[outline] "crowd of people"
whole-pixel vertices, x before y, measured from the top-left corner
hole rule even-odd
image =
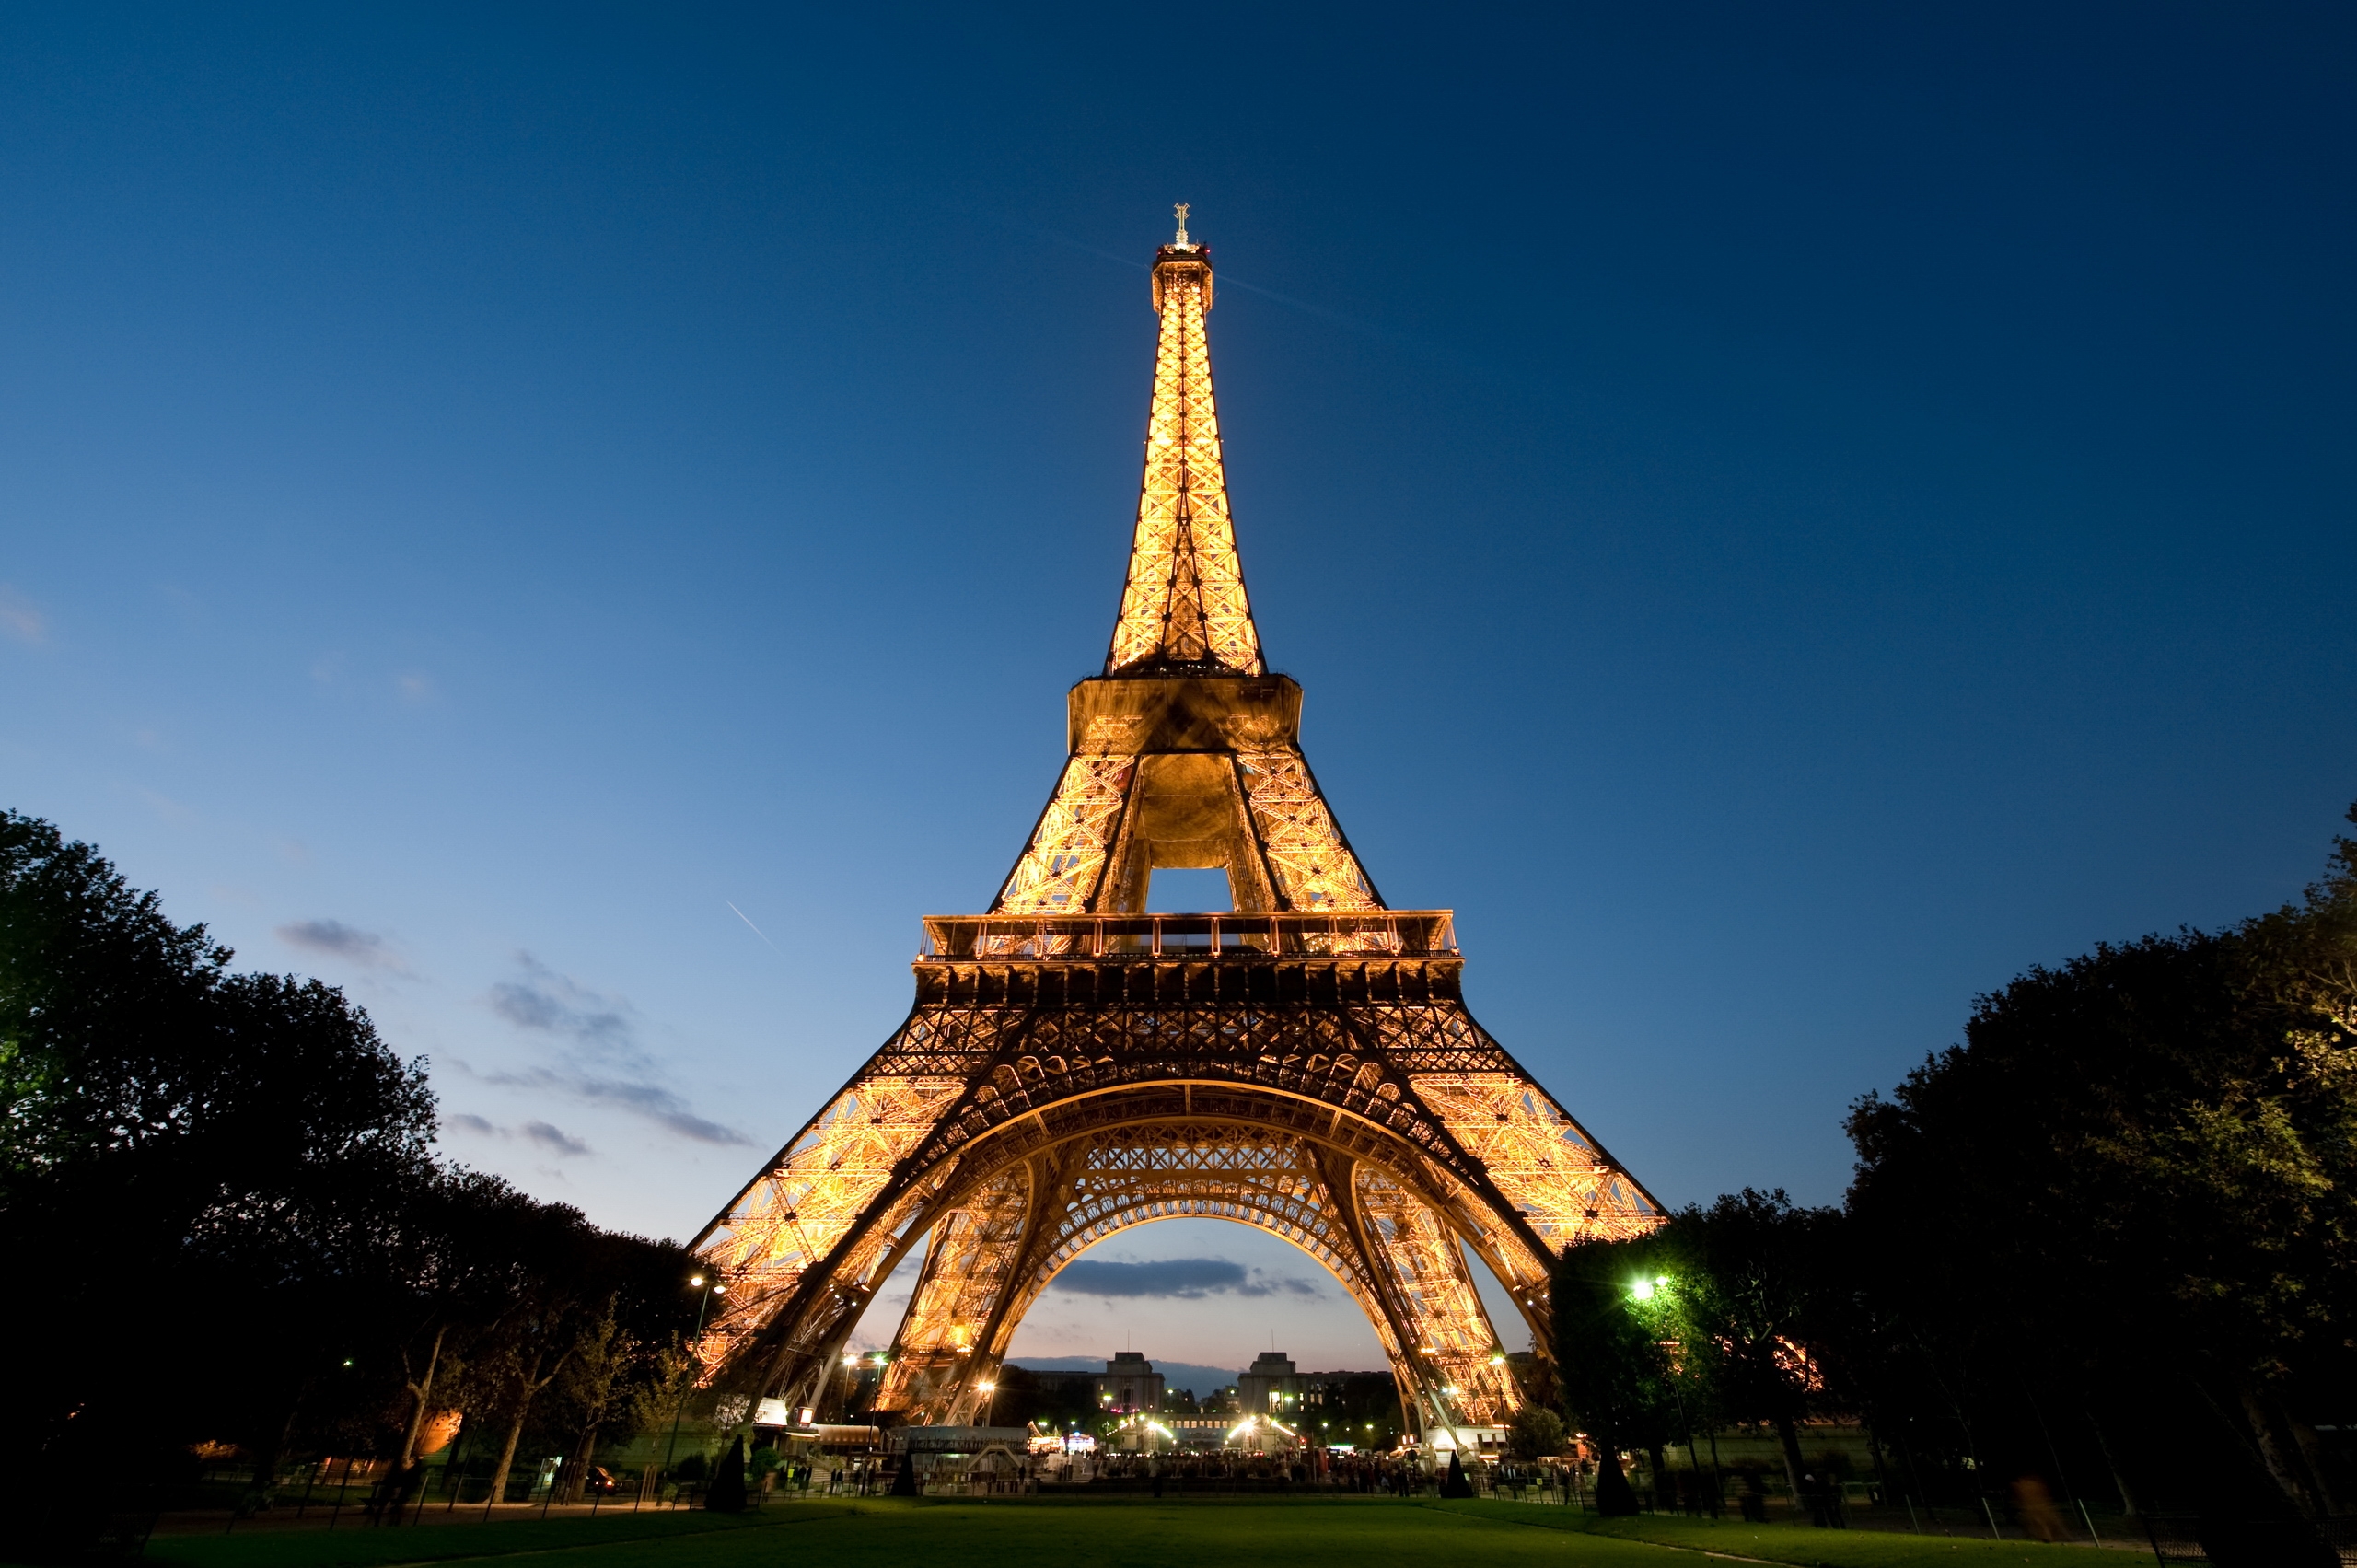
[[[970,1493],[1090,1487],[1121,1490],[1298,1490],[1407,1496],[1432,1493],[1442,1485],[1447,1468],[1414,1455],[1306,1448],[1288,1453],[1219,1451],[1151,1454],[941,1456],[922,1467],[917,1482],[923,1491]],[[1574,1500],[1582,1484],[1565,1464],[1507,1461],[1464,1466],[1467,1481],[1480,1493]],[[795,1460],[780,1468],[781,1484],[792,1489],[832,1493],[888,1486],[898,1460],[886,1457],[838,1461],[844,1468],[831,1474],[822,1466],[813,1481],[795,1482]]]

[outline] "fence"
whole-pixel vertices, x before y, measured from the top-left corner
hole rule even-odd
[[[236,1532],[250,1529],[396,1527],[533,1516],[594,1516],[603,1512],[692,1507],[702,1500],[701,1481],[665,1476],[659,1465],[628,1468],[588,1467],[576,1497],[565,1459],[545,1456],[515,1461],[499,1498],[491,1496],[495,1460],[485,1458],[413,1467],[405,1476],[388,1460],[353,1457],[319,1458],[283,1469],[264,1486],[257,1486],[249,1466],[218,1466],[191,1478],[157,1482],[127,1476],[110,1484],[103,1507],[114,1550],[134,1550],[150,1533]]]
[[[2145,1515],[2146,1544],[2161,1564],[2207,1564],[2213,1568],[2331,1568],[2357,1563],[2357,1517],[2332,1517],[2313,1523],[2292,1519]]]

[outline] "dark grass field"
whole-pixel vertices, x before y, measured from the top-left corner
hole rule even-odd
[[[1358,1568],[1373,1563],[1479,1563],[1483,1568],[1659,1568],[1734,1559],[1833,1568],[1918,1568],[2007,1563],[2122,1566],[2137,1560],[2124,1551],[1649,1517],[1608,1523],[1573,1511],[1504,1503],[1451,1503],[1383,1498],[1151,1501],[1010,1499],[794,1503],[740,1517],[684,1514],[404,1528],[157,1538],[145,1559],[168,1568],[389,1568],[393,1564],[516,1559],[525,1568],[808,1568],[815,1562],[866,1568]]]

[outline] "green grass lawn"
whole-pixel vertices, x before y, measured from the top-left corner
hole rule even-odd
[[[1822,1530],[1800,1523],[1749,1524],[1735,1518],[1717,1521],[1672,1516],[1648,1516],[1613,1521],[1569,1510],[1489,1503],[1453,1503],[1429,1505],[1494,1520],[1515,1521],[1523,1528],[1554,1528],[1591,1539],[1637,1540],[1812,1568],[1928,1568],[1932,1565],[2034,1563],[2058,1568],[2125,1568],[2138,1560],[2126,1552],[2084,1545],[2057,1545],[1853,1530]]]
[[[1155,1503],[1145,1499],[801,1502],[736,1518],[690,1513],[393,1529],[157,1538],[146,1556],[166,1568],[391,1568],[391,1564],[520,1558],[516,1568],[807,1568],[817,1559],[859,1568],[1362,1568],[1409,1561],[1426,1568],[1466,1562],[1492,1568],[1667,1568],[1735,1557],[1831,1568],[1908,1568],[2014,1563],[2124,1568],[2133,1558],[2088,1548],[1874,1534],[1656,1517],[1607,1522],[1571,1511],[1518,1504],[1364,1498],[1303,1500],[1271,1498]]]
[[[668,1562],[698,1536],[761,1529],[789,1520],[813,1522],[851,1513],[851,1504],[816,1503],[734,1516],[689,1510],[572,1518],[505,1520],[489,1524],[459,1523],[369,1528],[354,1518],[339,1530],[259,1528],[240,1533],[158,1536],[149,1539],[143,1561],[173,1568],[388,1568],[392,1565],[525,1556],[535,1567],[550,1559],[614,1565]]]

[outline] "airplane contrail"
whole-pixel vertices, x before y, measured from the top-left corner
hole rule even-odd
[[[731,901],[723,900],[765,944],[772,947],[773,952],[778,952],[774,945],[747,915]]]

